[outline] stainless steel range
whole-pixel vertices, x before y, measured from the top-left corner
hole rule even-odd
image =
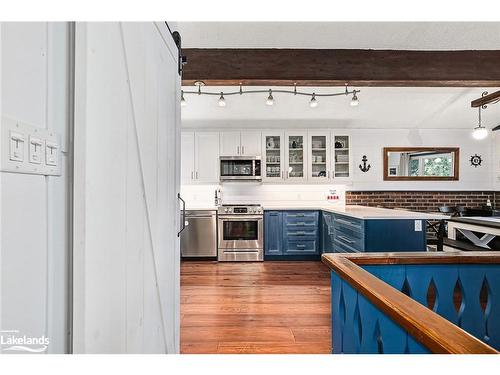
[[[247,205],[223,205],[218,208],[218,261],[263,261],[263,208],[259,205]]]

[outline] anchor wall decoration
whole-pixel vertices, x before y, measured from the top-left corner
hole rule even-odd
[[[366,156],[367,155],[363,155],[362,159],[363,165],[360,164],[359,167],[361,171],[366,173],[370,168],[371,166],[369,163],[367,166],[367,162],[368,160]]]

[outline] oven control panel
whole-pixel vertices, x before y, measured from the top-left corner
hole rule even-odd
[[[256,215],[263,214],[262,206],[258,205],[238,206],[226,206],[222,205],[224,206],[219,207],[218,212],[220,214],[226,214],[245,215],[258,214]]]

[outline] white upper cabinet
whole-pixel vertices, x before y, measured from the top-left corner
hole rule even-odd
[[[194,132],[182,132],[181,135],[181,184],[189,184],[194,182],[195,172],[195,137]]]
[[[241,150],[240,148],[241,155],[254,156],[261,156],[261,132],[253,131],[242,131],[241,134]]]
[[[308,154],[307,139],[307,131],[291,131],[285,133],[285,174],[287,182],[303,182],[307,181],[307,158]]]
[[[219,183],[219,132],[182,132],[181,139],[181,184],[210,183]]]
[[[261,131],[224,131],[220,133],[220,156],[261,156]]]
[[[196,182],[203,183],[219,183],[219,132],[195,132],[195,166],[196,164],[195,176]]]
[[[241,135],[240,131],[225,131],[220,133],[220,156],[237,156],[241,155]]]
[[[276,131],[262,132],[262,177],[265,182],[284,182],[284,159],[285,150],[284,131]]]
[[[332,144],[331,150],[332,160],[332,168],[333,181],[339,181],[351,179],[352,175],[351,140],[349,135],[345,133],[333,132],[331,140]]]
[[[221,132],[213,131],[190,131],[182,132],[181,146],[182,158],[181,180],[183,184],[210,183],[219,183],[219,156],[262,156],[262,182],[275,183],[343,183],[351,180],[353,175],[351,151],[351,138],[348,131],[316,130],[287,130],[279,129],[262,131],[250,130],[226,131]]]
[[[330,131],[308,131],[308,144],[309,148],[308,157],[309,164],[308,165],[308,178],[310,182],[329,182],[332,175],[331,172],[331,149],[330,142],[331,136]]]

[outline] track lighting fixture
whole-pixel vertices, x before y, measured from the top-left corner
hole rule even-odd
[[[344,95],[352,95],[351,106],[355,106],[359,104],[359,100],[357,95],[361,90],[349,90],[348,85],[345,86],[345,91],[339,92],[322,93],[316,94],[315,92],[311,93],[297,90],[297,85],[294,84],[293,90],[281,89],[268,89],[244,90],[241,83],[240,84],[237,91],[221,92],[216,92],[202,91],[202,87],[204,86],[204,82],[200,81],[196,81],[194,86],[197,86],[197,90],[193,91],[183,90],[181,93],[181,105],[185,106],[187,103],[184,98],[184,94],[211,95],[211,96],[220,95],[218,102],[218,106],[222,107],[226,106],[225,96],[236,95],[252,94],[269,93],[265,104],[270,106],[274,105],[274,100],[273,93],[291,94],[295,96],[306,96],[311,97],[309,104],[312,108],[317,107],[319,103],[316,97],[332,97]]]
[[[356,90],[355,89],[350,103],[351,106],[358,106],[359,104],[359,100],[356,94]]]
[[[226,105],[226,103],[223,92],[221,92],[220,95],[220,97],[218,101],[218,106],[221,107],[225,107]]]
[[[269,91],[269,95],[266,101],[266,103],[268,106],[272,106],[274,103],[274,99],[272,94],[272,90],[270,88]]]
[[[479,140],[485,139],[488,135],[488,129],[483,126],[482,127],[482,122],[481,113],[482,105],[477,108],[479,109],[478,116],[478,126],[474,128],[473,132],[472,134],[474,139]]]
[[[311,101],[310,99],[309,106],[312,108],[314,108],[318,106],[318,101],[316,100],[316,96],[314,92],[312,95]]]
[[[183,107],[187,105],[187,103],[184,97],[184,93],[185,92],[181,91],[181,106]]]

